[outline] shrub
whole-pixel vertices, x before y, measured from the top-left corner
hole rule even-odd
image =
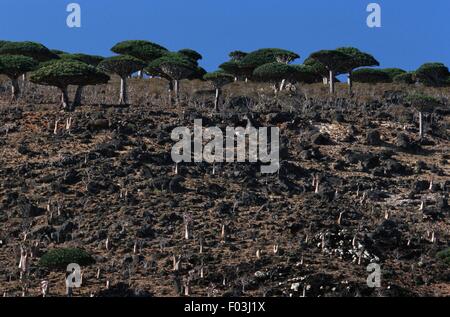
[[[74,263],[84,266],[89,265],[95,263],[94,259],[85,251],[81,249],[73,248],[62,248],[60,249],[54,249],[49,251],[40,258],[38,265],[41,267],[49,269],[66,269],[67,265]]]
[[[441,260],[447,265],[450,266],[450,248],[447,248],[437,253],[437,257]]]
[[[450,75],[449,69],[442,63],[425,63],[416,71],[416,75],[419,82],[427,86],[432,86],[437,87],[445,85],[447,79]]]
[[[363,69],[356,70],[353,74],[353,79],[355,82],[364,83],[388,83],[392,82],[391,78],[390,77],[387,73],[382,70],[378,69],[363,68]]]
[[[403,74],[408,73],[404,70],[399,68],[384,68],[383,71],[388,74],[392,81],[393,81],[395,77]]]
[[[393,78],[393,82],[398,83],[410,84],[414,84],[415,82],[415,73],[413,72],[407,72],[397,75]]]

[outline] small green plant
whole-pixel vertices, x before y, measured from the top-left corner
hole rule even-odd
[[[441,260],[447,265],[450,266],[450,248],[447,248],[437,253],[437,257]]]
[[[92,264],[96,261],[85,251],[81,249],[73,248],[62,248],[60,249],[54,249],[49,251],[42,256],[38,264],[41,267],[49,269],[65,269],[69,264],[74,263],[84,266]]]

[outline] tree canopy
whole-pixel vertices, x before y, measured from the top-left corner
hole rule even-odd
[[[392,80],[388,73],[379,69],[364,68],[356,70],[353,74],[353,79],[355,82],[364,83],[388,83],[392,82]]]
[[[281,81],[285,79],[290,79],[295,77],[297,72],[297,68],[287,64],[279,62],[274,62],[272,63],[268,63],[263,65],[256,68],[253,74],[255,78],[261,80],[271,82],[277,82]]]
[[[208,73],[203,76],[203,79],[212,83],[215,88],[220,88],[234,81],[234,76],[227,73],[219,70],[214,72]]]
[[[240,61],[245,57],[249,54],[248,53],[241,51],[237,50],[229,53],[229,58],[230,56],[231,61]]]
[[[95,55],[91,55],[79,53],[72,54],[68,53],[64,53],[59,55],[62,60],[73,60],[82,62],[88,64],[92,66],[97,67],[99,63],[105,59],[104,57]]]
[[[47,61],[53,59],[59,59],[58,55],[51,52],[48,48],[41,44],[33,42],[26,41],[24,42],[8,42],[4,44],[0,47],[0,55],[21,55],[30,57],[40,62]]]
[[[117,43],[116,45],[111,48],[111,51],[117,54],[126,55],[131,56],[144,61],[149,62],[162,56],[169,52],[166,48],[158,44],[149,41],[141,40],[130,40]]]
[[[363,52],[356,48],[352,47],[342,47],[335,50],[338,52],[343,53],[349,56],[350,58],[345,59],[345,63],[341,67],[341,71],[344,73],[348,73],[358,68],[363,67],[380,66],[379,62],[371,55],[367,53]]]
[[[190,49],[182,49],[178,51],[178,53],[183,55],[190,59],[192,61],[197,64],[199,60],[203,59],[203,57],[201,54],[194,50]]]
[[[420,112],[432,112],[437,106],[441,105],[440,101],[437,99],[428,95],[427,95],[420,93],[413,93],[406,97],[406,101]]]
[[[288,64],[301,56],[293,52],[282,49],[274,48],[265,48],[267,49],[262,49],[252,52],[248,54],[240,61],[244,67],[251,67],[255,69],[260,66],[267,64],[276,62]]]
[[[392,81],[393,81],[395,77],[406,73],[406,71],[402,69],[398,68],[384,68],[383,71],[388,74]]]
[[[322,50],[311,54],[309,58],[318,62],[324,66],[328,71],[333,71],[335,75],[344,73],[343,69],[352,62],[352,57],[345,53],[335,50]]]
[[[58,60],[31,73],[30,78],[31,81],[37,84],[53,86],[64,89],[69,85],[93,85],[106,83],[110,80],[109,76],[90,65],[78,61]]]
[[[406,72],[397,75],[393,78],[393,82],[398,83],[410,84],[414,84],[416,82],[415,77],[415,72]]]
[[[294,68],[295,68],[296,72],[295,72],[293,77],[289,80],[296,82],[308,83],[312,83],[321,82],[322,80],[322,76],[317,72],[316,72],[315,68],[307,65],[289,65]]]
[[[146,66],[146,63],[143,61],[134,57],[126,55],[122,55],[118,56],[115,56],[107,58],[102,61],[98,64],[98,68],[106,73],[115,74],[121,77],[121,78],[125,78],[138,71],[142,69]]]
[[[442,63],[425,63],[415,72],[418,81],[423,84],[427,86],[442,86],[447,84],[447,81],[450,76],[449,68]]]
[[[3,74],[7,76],[11,79],[16,79],[23,74],[31,71],[35,69],[38,64],[35,60],[30,57],[19,55],[0,55],[0,74]]]
[[[194,74],[197,69],[197,65],[190,59],[184,55],[179,53],[169,53],[151,62],[145,70],[150,74],[155,75],[160,75],[163,77],[173,80],[179,80],[187,78],[193,74]]]

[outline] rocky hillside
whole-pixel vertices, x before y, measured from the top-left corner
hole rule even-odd
[[[48,281],[48,296],[65,296],[65,267],[52,266],[42,259],[48,251],[66,248],[83,249],[91,259],[81,266],[83,277],[82,287],[73,289],[73,296],[176,296],[180,295],[201,296],[450,296],[450,250],[450,210],[448,204],[450,184],[450,90],[434,89],[427,92],[442,100],[442,106],[425,118],[425,137],[419,141],[417,113],[404,100],[411,87],[388,85],[369,86],[357,84],[354,97],[348,97],[343,86],[332,99],[321,84],[299,87],[294,91],[280,93],[275,99],[270,87],[256,84],[233,84],[225,89],[224,103],[219,112],[213,112],[213,94],[205,84],[186,83],[183,87],[184,98],[178,107],[168,107],[163,83],[157,79],[130,82],[131,106],[123,107],[114,104],[118,88],[116,83],[86,89],[83,105],[71,113],[62,112],[57,108],[58,97],[55,90],[28,84],[25,95],[16,103],[10,104],[6,85],[0,89],[0,292],[10,296],[41,296],[41,281]],[[245,114],[257,126],[278,126],[281,131],[281,168],[276,175],[260,175],[260,164],[243,163],[210,165],[206,163],[180,164],[176,170],[170,155],[172,144],[170,133],[177,126],[193,126],[194,119],[203,119],[203,126],[246,126]],[[369,288],[366,281],[370,273],[366,269],[371,262],[381,265],[381,288]],[[18,269],[22,248],[27,255],[27,269]],[[189,224],[189,240],[185,236],[185,222]]]

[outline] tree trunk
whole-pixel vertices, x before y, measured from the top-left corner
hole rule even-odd
[[[335,90],[334,79],[334,71],[332,70],[329,71],[330,75],[329,83],[330,87],[330,93],[333,94],[334,94]]]
[[[12,96],[11,94],[11,96],[12,100],[16,100],[18,97],[20,93],[20,89],[17,78],[13,79],[11,79],[11,85],[12,83],[11,89]]]
[[[73,106],[72,106],[73,108],[78,107],[82,104],[81,103],[82,94],[84,86],[79,85],[77,88],[74,99]]]
[[[218,106],[220,95],[220,89],[218,88],[216,88],[216,93],[215,95],[214,108],[216,112],[218,110]]]
[[[68,111],[72,110],[70,108],[68,95],[67,91],[67,87],[63,87],[65,88],[60,88],[61,92],[61,106],[64,110]]]
[[[422,139],[424,134],[423,123],[423,113],[421,112],[419,112],[419,136],[421,141]]]
[[[127,81],[126,77],[122,77],[124,78],[121,78],[120,92],[119,104],[122,105],[127,104],[128,100],[127,91]]]

